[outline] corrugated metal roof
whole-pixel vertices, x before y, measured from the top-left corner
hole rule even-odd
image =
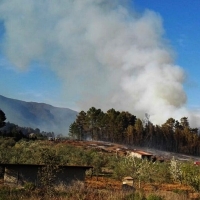
[[[26,167],[31,166],[36,166],[41,167],[39,166],[43,167],[41,166],[47,166],[44,164],[17,164],[3,163],[4,164],[0,164],[0,166],[28,166]],[[59,167],[70,168],[86,168],[89,169],[94,167],[91,166],[85,166],[71,165],[58,165]]]
[[[138,150],[137,151],[133,151],[133,152],[143,155],[147,155],[152,156],[153,154],[146,152]]]
[[[134,179],[130,176],[126,176],[128,177],[124,177],[123,180],[132,180]]]

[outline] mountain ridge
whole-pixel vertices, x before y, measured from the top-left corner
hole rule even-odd
[[[0,95],[0,108],[5,114],[7,119],[6,121],[17,124],[17,125],[25,127],[38,128],[42,131],[55,132],[53,133],[67,135],[70,124],[74,122],[76,118],[77,112],[71,109],[67,108],[56,107],[49,104],[44,103],[32,102],[28,102],[16,99],[9,98],[2,95]]]

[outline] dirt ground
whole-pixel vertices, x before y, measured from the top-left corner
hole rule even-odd
[[[86,185],[96,189],[107,189],[109,188],[115,190],[121,190],[122,183],[121,181],[110,178],[104,177],[98,177],[98,180],[97,177],[93,176],[94,177],[86,177],[85,182]],[[161,184],[151,183],[145,184],[141,183],[141,187],[144,191],[148,192],[152,192],[157,190],[170,191],[174,191],[179,190],[189,192],[193,192],[192,188],[188,186],[183,185],[176,183],[178,184]],[[136,189],[138,189],[137,187]]]
[[[196,200],[200,198],[200,194],[194,191],[191,187],[182,185],[177,183],[178,184],[155,184],[157,183],[151,184],[143,184],[142,182],[140,190],[141,191],[147,195],[150,194],[156,194],[165,198],[163,199],[170,200],[174,199],[179,200]],[[102,190],[122,191],[122,186],[121,181],[115,180],[111,178],[103,177],[98,177],[98,181],[95,176],[93,177],[86,177],[85,184],[85,186],[90,188]],[[135,189],[139,191],[139,187]]]
[[[128,151],[130,151],[137,150],[146,152],[151,154],[159,160],[169,160],[173,157],[176,159],[183,161],[190,160],[196,161],[200,161],[200,157],[193,156],[175,153],[152,149],[143,147],[129,146],[122,145],[108,142],[100,141],[87,141],[69,140],[62,140],[64,141],[59,141],[59,143],[70,144],[78,147],[82,147],[85,149],[91,148],[95,148],[101,151],[103,151],[109,153],[118,153],[118,155],[126,155]]]
[[[112,143],[101,141],[88,141],[70,140],[65,140],[60,142],[67,145],[72,145],[77,147],[81,147],[85,149],[89,149],[93,148],[103,152],[105,152],[109,154],[113,154],[119,153],[117,154],[122,156],[126,154],[128,150],[131,150],[123,145]]]

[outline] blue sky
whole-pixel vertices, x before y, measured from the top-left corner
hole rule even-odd
[[[59,102],[60,96],[61,81],[58,78],[52,71],[44,67],[42,67],[38,64],[36,64],[30,68],[22,71],[22,70],[17,69],[10,63],[8,61],[5,57],[1,56],[0,71],[1,82],[0,87],[1,95],[11,98],[27,101],[41,102],[48,103],[54,103]],[[55,101],[51,101],[52,98]],[[52,96],[53,93],[53,98]]]
[[[27,101],[41,102],[60,107],[66,107],[78,110],[94,106],[108,108],[112,106],[116,108],[130,110],[139,100],[141,107],[135,106],[136,110],[144,113],[145,109],[149,112],[155,113],[156,108],[147,110],[152,105],[144,100],[152,97],[152,102],[157,102],[159,106],[166,105],[166,112],[169,116],[168,110],[182,107],[196,110],[200,108],[200,81],[199,77],[200,71],[199,65],[200,61],[200,0],[190,1],[186,0],[178,1],[170,0],[166,1],[154,0],[133,0],[132,4],[119,6],[121,1],[117,1],[116,5],[112,3],[106,3],[102,0],[105,5],[100,8],[91,0],[86,3],[76,0],[72,3],[64,0],[50,2],[46,1],[38,3],[32,0],[28,3],[24,0],[11,0],[9,2],[1,1],[0,6],[0,94],[12,98]],[[134,80],[138,73],[141,73],[139,68],[135,72],[134,69],[141,65],[134,60],[129,62],[127,58],[144,47],[153,44],[152,48],[157,48],[160,53],[167,54],[162,60],[163,66],[170,65],[167,69],[175,68],[176,73],[171,70],[171,77],[175,73],[174,83],[176,87],[173,92],[173,85],[169,86],[170,90],[156,96],[152,96],[151,92],[156,94],[160,90],[149,76],[148,66],[143,70],[148,72],[144,77]],[[140,34],[134,29],[135,25],[152,33],[152,39],[158,38],[152,44],[149,39],[145,45],[146,34],[141,33],[142,40],[137,44],[138,48],[132,52],[128,40],[133,41],[135,37],[140,38]],[[145,88],[146,80],[150,81],[151,86],[146,90],[147,96],[142,93]],[[160,72],[160,67],[151,66],[157,73],[155,77],[166,72]],[[168,77],[161,88],[168,86]],[[120,60],[119,58],[125,51],[129,52]],[[182,80],[182,70],[186,76],[185,82]],[[133,96],[125,104],[122,99],[129,99],[129,95]],[[124,48],[113,48],[113,43]],[[133,15],[144,16],[135,19]],[[141,59],[139,54],[133,59]],[[137,83],[137,91],[133,90]],[[131,62],[135,67],[129,67]],[[185,102],[184,91],[187,97]],[[175,96],[173,100],[168,97]],[[105,15],[101,14],[102,8]],[[106,30],[111,31],[107,35]],[[183,92],[180,85],[183,84]],[[180,103],[177,103],[180,95]],[[161,61],[157,58],[156,63]],[[112,66],[116,67],[114,72]],[[131,36],[132,31],[135,36]],[[164,30],[164,34],[159,33]],[[166,53],[168,48],[170,53]],[[109,56],[111,50],[113,54]],[[106,103],[107,107],[102,106]],[[140,82],[141,78],[144,83]],[[173,57],[174,61],[170,61]]]

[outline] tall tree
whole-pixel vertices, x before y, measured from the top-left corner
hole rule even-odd
[[[162,131],[164,139],[165,147],[163,147],[167,150],[172,151],[174,150],[176,145],[174,144],[175,142],[173,141],[175,141],[174,137],[175,123],[175,119],[171,118],[169,118],[162,126]]]
[[[130,125],[129,125],[126,130],[126,139],[125,137],[126,141],[125,142],[130,145],[134,144],[133,143],[134,128],[134,126]]]
[[[174,130],[175,126],[175,119],[171,118],[169,118],[165,123],[164,125],[163,123],[163,126],[168,127],[171,131]]]
[[[101,109],[96,109],[95,107],[91,107],[87,112],[86,115],[87,121],[91,135],[91,139],[93,140],[94,138],[97,139],[97,135],[99,130],[98,123],[98,118],[101,112],[102,112]]]
[[[130,125],[134,126],[136,120],[136,116],[132,115],[131,113],[122,111],[119,115],[121,117],[122,121],[123,129],[125,129]]]
[[[5,114],[0,108],[0,128],[5,126],[5,122],[6,118]]]
[[[151,147],[152,145],[153,147],[155,135],[155,128],[153,124],[152,122],[151,124],[150,120],[146,125],[145,128],[144,133],[145,131],[145,135],[144,142],[145,146]]]
[[[181,126],[184,128],[188,127],[189,129],[189,125],[188,118],[186,117],[182,117],[180,121]]]
[[[144,131],[143,124],[141,120],[139,119],[137,119],[134,126],[135,127],[135,131],[134,140],[135,145],[141,145],[142,144]]]
[[[97,133],[96,137],[97,137],[98,140],[100,140],[104,139],[105,129],[105,114],[102,110],[98,115],[96,123]]]
[[[69,136],[73,138],[74,139],[79,139],[80,141],[81,137],[80,130],[76,122],[72,123],[69,127]]]
[[[86,113],[83,111],[81,111],[77,116],[76,122],[75,122],[77,129],[79,133],[79,139],[86,139],[87,137],[87,135],[86,134],[88,129],[87,124]]]
[[[116,140],[116,134],[115,136],[116,130],[116,126],[117,128],[116,124],[116,120],[117,116],[121,113],[120,112],[115,110],[116,109],[111,108],[113,109],[109,109],[107,112],[108,120],[107,124],[109,135],[109,139],[111,142],[115,142]]]

